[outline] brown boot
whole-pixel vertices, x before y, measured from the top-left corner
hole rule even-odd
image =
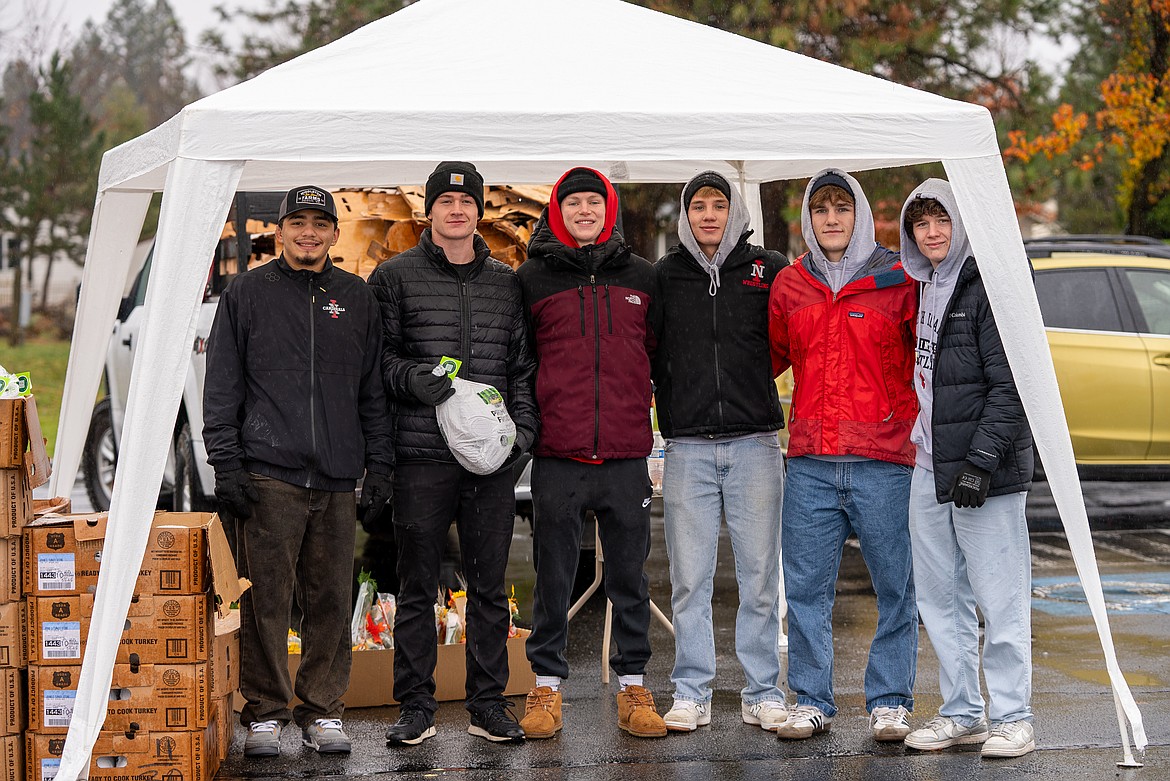
[[[656,711],[652,693],[644,686],[630,685],[617,694],[619,728],[636,737],[664,737],[668,733],[664,720]]]
[[[525,714],[520,723],[527,739],[551,738],[562,729],[562,696],[560,692],[544,686],[534,688],[527,694]]]

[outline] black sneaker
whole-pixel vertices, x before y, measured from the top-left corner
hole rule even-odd
[[[401,711],[398,720],[387,729],[386,736],[387,745],[416,745],[435,735],[436,731],[433,722],[433,716],[421,708],[413,707],[404,707]]]
[[[470,725],[468,729],[469,734],[481,737],[494,742],[515,742],[524,741],[525,733],[509,710],[508,703],[501,702],[490,706],[480,711],[472,711],[470,715]]]

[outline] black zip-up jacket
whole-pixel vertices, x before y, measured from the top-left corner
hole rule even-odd
[[[539,363],[536,391],[541,415],[541,435],[533,453],[540,456],[584,459],[645,458],[652,447],[650,358],[655,349],[658,300],[653,266],[646,260],[631,253],[620,234],[612,232],[602,243],[572,248],[561,242],[548,225],[548,209],[537,225],[529,245],[529,258],[518,269]],[[607,215],[607,230],[612,229],[612,217]]]
[[[788,261],[784,255],[747,243],[751,231],[744,232],[720,268],[720,283],[715,296],[710,295],[710,277],[688,250],[680,245],[673,246],[655,265],[662,304],[663,320],[659,344],[654,363],[655,399],[659,428],[664,437],[724,437],[783,429],[783,416],[772,371],[768,333],[768,308],[771,283]]]
[[[329,259],[321,273],[291,268],[282,256],[232,280],[220,298],[208,343],[204,397],[204,437],[211,465],[218,470],[240,467],[302,487],[333,491],[352,491],[365,468],[389,474],[393,468],[392,421],[379,370],[381,333],[376,300],[361,278],[333,266]]]
[[[941,504],[952,501],[951,493],[956,477],[967,461],[991,473],[991,497],[1030,489],[1034,464],[1032,437],[975,259],[969,256],[961,268],[956,286],[940,322],[933,375],[932,454],[937,499]]]
[[[462,360],[458,377],[492,385],[501,393],[517,429],[518,442],[533,442],[539,426],[533,389],[536,365],[529,343],[518,278],[510,266],[490,257],[490,248],[480,236],[474,236],[475,258],[463,280],[425,229],[416,246],[379,265],[368,279],[380,306],[383,331],[382,373],[388,394],[397,402],[396,431],[396,453],[399,461],[429,461],[456,463],[439,430],[434,407],[418,401],[408,389],[408,373],[418,364],[434,367],[445,356]]]

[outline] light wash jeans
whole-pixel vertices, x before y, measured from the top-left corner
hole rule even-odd
[[[958,508],[952,503],[939,504],[936,499],[933,473],[916,466],[912,483],[910,521],[919,612],[939,661],[939,681],[943,704],[939,712],[965,726],[972,726],[985,716],[979,678],[979,629],[976,606],[984,616],[983,668],[990,700],[990,722],[1031,720],[1031,556],[1025,516],[1026,491],[989,498],[981,508]]]
[[[911,467],[878,460],[832,461],[800,457],[789,459],[782,523],[784,544],[782,555],[788,608],[788,682],[798,704],[815,706],[831,717],[837,712],[832,692],[833,658],[832,610],[843,547],[851,531],[856,533],[876,593],[878,618],[865,676],[866,709],[902,706],[912,711],[918,635],[908,523],[908,507]]]
[[[673,620],[675,631],[675,664],[671,677],[677,699],[705,703],[711,700],[716,661],[712,621],[712,599],[720,525],[725,516],[731,540],[739,595],[735,633],[736,651],[747,682],[740,695],[748,705],[767,700],[782,702],[785,698],[777,685],[781,669],[777,641],[779,626],[778,578],[780,539],[780,514],[784,480],[782,454],[775,434],[717,443],[667,442],[663,483],[665,533],[670,562]]]

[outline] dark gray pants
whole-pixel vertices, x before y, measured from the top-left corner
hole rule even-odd
[[[532,490],[534,505],[534,563],[536,571],[532,633],[526,644],[526,654],[536,674],[568,678],[569,668],[564,653],[567,641],[567,614],[580,551],[580,541],[586,510],[594,510],[604,555],[604,592],[613,604],[613,635],[617,650],[610,656],[610,665],[618,675],[642,675],[651,652],[648,635],[650,617],[648,578],[643,569],[650,550],[651,486],[645,459],[611,459],[599,464],[588,464],[569,459],[538,457],[533,461]]]
[[[319,718],[341,718],[344,707],[341,699],[348,687],[351,663],[350,621],[355,533],[356,508],[354,492],[333,492],[301,488],[266,476],[250,475],[260,495],[250,519],[238,523],[240,548],[237,556],[242,572],[253,584],[241,597],[241,644],[240,689],[246,703],[241,712],[240,723],[274,720],[285,723],[292,719],[302,727]],[[294,593],[302,615],[300,630],[302,649],[294,693],[303,702],[290,712],[289,704],[294,694],[287,669],[287,639]]]

